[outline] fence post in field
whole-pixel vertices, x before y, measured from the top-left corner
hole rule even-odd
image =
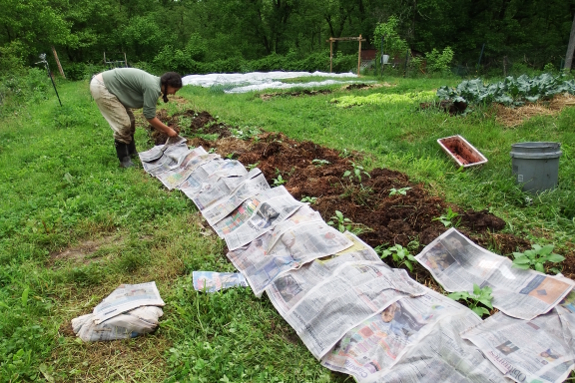
[[[564,68],[566,71],[570,71],[572,64],[573,56],[575,52],[575,15],[574,18],[570,34],[570,37],[568,45],[567,53],[566,55]]]

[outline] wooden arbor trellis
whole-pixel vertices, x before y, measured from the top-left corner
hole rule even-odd
[[[340,41],[358,41],[359,43],[358,58],[358,64],[357,73],[358,77],[360,75],[361,55],[361,45],[362,41],[366,41],[367,40],[363,39],[361,34],[360,33],[359,37],[342,37],[338,38],[330,37],[330,39],[325,41],[330,42],[330,73],[332,73],[333,63],[333,42]]]

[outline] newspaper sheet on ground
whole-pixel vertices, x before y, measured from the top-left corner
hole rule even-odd
[[[456,230],[452,228],[430,243],[416,258],[447,291],[465,291],[472,292],[474,283],[481,287],[490,286],[493,290],[493,306],[499,309],[508,315],[523,319],[530,319],[547,312],[563,299],[573,287],[574,282],[567,279],[546,275],[536,271],[519,269],[512,267],[512,262],[508,258],[500,256],[478,246]]]
[[[136,284],[132,285],[128,284],[122,284],[100,303],[95,308],[93,312],[95,323],[98,324],[120,314],[141,306],[164,306],[165,304],[161,297],[154,281],[146,283]]]
[[[502,383],[509,382],[497,368],[485,358],[481,352],[470,342],[461,338],[460,332],[470,327],[481,323],[481,319],[470,310],[463,310],[451,315],[443,316],[436,322],[432,326],[424,337],[410,347],[391,369],[375,373],[361,382],[394,383]]]
[[[202,209],[202,214],[207,221],[207,215],[212,216],[214,211],[223,211],[225,206],[221,205],[238,193],[238,189],[246,192],[251,185],[253,196],[261,190],[269,189],[269,186],[263,174],[259,169],[255,168],[244,175],[232,178],[228,176],[223,176],[213,183],[205,184],[201,191],[192,200],[201,211]],[[230,206],[228,214],[235,208]],[[209,225],[213,223],[208,220]]]
[[[261,172],[259,169],[253,169],[249,175],[246,168],[239,161],[227,159],[222,159],[210,166],[206,166],[199,169],[194,174],[197,180],[202,179],[202,186],[195,196],[190,197],[201,210],[210,205],[212,200],[218,200],[227,195],[249,176],[252,177]]]
[[[318,284],[313,288],[296,304],[284,315],[284,319],[292,326],[313,355],[320,359],[349,331],[363,321],[386,308],[401,298],[408,296],[418,296],[425,293],[424,287],[411,279],[404,269],[391,269],[385,265],[368,261],[363,262],[349,263],[340,266],[329,279]]]
[[[178,160],[177,164],[175,165],[169,170],[158,174],[157,177],[170,191],[180,185],[187,177],[192,170],[208,158],[210,158],[208,153],[200,146],[183,154]],[[213,159],[214,155],[211,156]]]
[[[315,259],[334,254],[349,247],[353,244],[345,235],[325,223],[321,218],[293,225],[291,220],[293,216],[275,226],[273,230],[252,241],[246,248],[237,249],[226,254],[231,262],[244,274],[256,296],[260,297],[263,292],[278,276],[287,271],[301,267],[302,265]]]
[[[149,333],[155,330],[159,324],[159,319],[163,314],[162,308],[155,306],[142,306],[122,314],[117,315],[99,324],[95,323],[94,314],[88,314],[72,319],[72,327],[75,334],[81,339],[86,342],[93,341],[108,341],[112,340],[132,338],[142,334]]]
[[[251,197],[254,197],[258,194],[266,190],[271,189],[263,174],[259,169],[255,168],[250,171],[250,176],[248,177],[228,196],[201,213],[211,226],[212,226],[229,215],[244,202]]]
[[[201,190],[203,185],[219,178],[219,174],[214,174],[217,170],[226,164],[226,161],[217,154],[209,154],[197,159],[191,172],[187,177],[178,187],[189,199],[193,199],[196,194]]]
[[[285,316],[299,301],[305,297],[307,293],[317,285],[327,280],[332,277],[334,273],[341,265],[355,263],[362,261],[369,261],[379,265],[386,266],[372,248],[350,232],[345,232],[344,235],[352,242],[352,246],[333,255],[312,261],[295,270],[291,270],[277,277],[273,282],[266,290],[268,296],[280,315]]]
[[[560,305],[550,312],[530,320],[513,318],[500,312],[490,317],[477,326],[462,333],[462,337],[473,342],[494,365],[507,377],[517,382],[559,383],[564,381],[569,375],[574,366],[574,352],[575,342],[573,338],[575,321],[575,314]]]
[[[146,151],[138,153],[140,160],[144,163],[149,163],[154,161],[162,157],[165,151],[172,146],[180,146],[187,141],[185,138],[178,135],[174,137],[168,137],[164,145],[158,145]]]
[[[224,237],[229,250],[234,250],[251,242],[265,232],[270,230],[278,223],[283,221],[291,215],[304,204],[294,199],[288,191],[282,186],[273,189],[279,189],[278,193],[279,195],[272,198],[261,203],[249,220],[235,230]]]
[[[433,329],[433,324],[443,317],[456,315],[460,311],[470,311],[468,308],[447,297],[426,288],[426,294],[415,298],[403,298],[392,304],[382,311],[371,317],[349,331],[327,355],[322,360],[322,365],[333,370],[353,375],[358,382],[363,382],[376,374],[380,375],[391,369],[411,347],[416,347],[418,342]]]
[[[227,216],[212,226],[220,238],[223,238],[235,230],[240,227],[250,219],[256,211],[258,206],[264,201],[280,196],[285,195],[285,189],[279,188],[275,188],[267,189],[256,195],[247,199]]]
[[[213,292],[233,287],[247,287],[248,283],[247,282],[241,273],[224,273],[204,271],[193,271],[192,276],[194,289],[198,291]]]
[[[189,151],[188,147],[185,141],[175,145],[170,145],[163,153],[162,157],[156,160],[150,162],[146,162],[142,161],[142,164],[145,171],[154,176],[170,170],[173,166],[177,165],[178,161],[183,155]]]

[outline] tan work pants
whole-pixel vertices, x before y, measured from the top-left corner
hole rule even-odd
[[[133,112],[122,104],[117,97],[110,93],[105,86],[100,73],[92,78],[90,85],[90,91],[101,113],[107,121],[114,133],[113,134],[115,140],[126,144],[131,143],[135,130],[135,118]]]

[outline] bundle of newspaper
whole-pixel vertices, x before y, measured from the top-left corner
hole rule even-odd
[[[154,331],[159,323],[159,318],[164,314],[160,307],[165,305],[154,282],[133,285],[122,284],[100,303],[91,313],[72,319],[73,332],[84,341],[105,341],[129,338]]]

